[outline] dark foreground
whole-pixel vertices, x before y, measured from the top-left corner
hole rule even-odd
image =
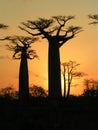
[[[19,104],[18,101],[7,100],[1,100],[0,103],[0,130],[52,130],[50,129],[57,130],[55,129],[64,130],[98,130],[98,121],[97,114],[98,112],[95,98],[87,98],[81,97],[77,98],[75,97],[70,99],[66,101],[64,99],[58,103],[51,102],[50,100],[44,99],[33,99],[27,104]]]

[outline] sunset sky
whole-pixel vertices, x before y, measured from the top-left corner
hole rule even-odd
[[[70,15],[74,15],[75,19],[68,23],[71,25],[74,25],[83,27],[83,31],[81,32],[73,39],[64,44],[60,50],[61,63],[62,62],[66,62],[70,60],[77,61],[75,62],[80,63],[80,65],[77,69],[77,71],[81,71],[87,73],[88,75],[84,77],[85,78],[92,78],[98,80],[98,25],[88,25],[88,23],[92,20],[88,19],[88,14],[98,14],[98,0],[0,0],[0,23],[2,23],[10,26],[7,30],[3,29],[0,29],[0,38],[10,35],[29,35],[25,32],[24,32],[18,28],[21,22],[26,22],[26,20],[36,20],[40,17],[45,18],[51,18],[51,16],[63,15],[67,16]],[[41,40],[36,42],[37,43],[32,44],[32,49],[36,50],[40,60],[34,59],[35,60],[30,60],[28,61],[29,73],[29,78],[30,86],[34,84],[39,85],[46,88],[47,90],[48,84],[48,80],[47,82],[48,76],[48,45],[47,40],[43,40],[39,39]],[[12,60],[12,56],[13,52],[8,51],[5,46],[8,42],[2,41],[4,42],[0,42],[0,88],[10,86],[12,86],[18,89],[18,81],[19,65],[20,61],[18,60]],[[71,88],[71,93],[74,94],[81,94],[83,88],[83,77],[82,80],[78,80],[78,86],[74,87]],[[74,83],[75,85],[75,81],[74,79]]]

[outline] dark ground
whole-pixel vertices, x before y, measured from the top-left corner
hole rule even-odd
[[[98,121],[97,114],[98,112],[96,103],[96,98],[88,97],[70,97],[66,102],[63,98],[59,103],[59,105],[57,101],[56,103],[47,99],[32,99],[27,105],[25,104],[19,104],[17,100],[8,100],[6,99],[0,100],[0,130],[43,130],[59,129],[60,130],[98,130]]]

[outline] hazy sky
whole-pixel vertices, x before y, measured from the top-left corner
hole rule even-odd
[[[83,27],[83,31],[80,33],[73,39],[67,42],[60,50],[61,62],[63,62],[71,60],[77,61],[81,65],[78,67],[78,71],[82,71],[86,73],[87,73],[89,78],[93,78],[98,80],[98,53],[97,55],[98,49],[98,25],[94,26],[95,25],[87,25],[90,21],[87,16],[89,14],[98,14],[98,0],[0,0],[0,23],[6,24],[10,26],[9,27],[8,30],[0,30],[0,37],[6,36],[9,35],[23,35],[22,31],[18,29],[18,24],[19,26],[21,22],[26,22],[26,20],[36,20],[40,17],[49,18],[52,16],[57,15],[75,15],[75,19],[70,22],[68,22],[72,25],[80,26]],[[40,60],[35,59],[31,61],[28,61],[29,67],[29,69],[30,85],[35,84],[40,85],[46,88],[47,88],[47,82],[48,74],[47,65],[48,59],[47,61],[48,51],[48,44],[46,40],[42,40],[38,42],[33,44],[32,48],[36,50],[36,51],[39,56]],[[20,61],[16,60],[12,60],[11,57],[13,53],[8,51],[5,46],[7,42],[0,42],[0,87],[12,86],[18,88],[18,79],[19,65]],[[76,92],[80,93],[82,89],[82,84],[81,86],[70,89],[72,93],[76,93]],[[23,34],[26,35],[26,33]]]

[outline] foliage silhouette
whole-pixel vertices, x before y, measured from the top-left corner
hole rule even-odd
[[[14,88],[9,86],[10,87],[1,88],[0,91],[0,96],[7,99],[9,98],[10,99],[18,99],[18,95],[17,91],[14,90]]]
[[[85,88],[83,92],[83,95],[86,96],[91,97],[89,96],[93,97],[96,97],[98,93],[98,81],[91,79],[84,79],[84,84]]]
[[[28,33],[33,36],[39,36],[48,40],[49,45],[48,52],[48,87],[49,97],[56,98],[60,98],[62,97],[61,86],[61,78],[60,61],[60,55],[59,50],[61,46],[69,40],[75,37],[78,32],[82,31],[82,28],[78,26],[70,26],[66,28],[65,27],[66,23],[75,18],[74,16],[54,16],[49,19],[41,18],[35,21],[31,21],[29,20],[26,22],[22,22],[22,26],[20,26],[20,28]]]
[[[31,60],[35,58],[39,58],[38,57],[36,53],[36,51],[31,48],[31,44],[35,42],[36,40],[36,38],[24,36],[9,36],[5,38],[5,40],[9,40],[11,43],[6,45],[7,47],[10,51],[14,51],[13,58],[15,59],[19,59],[21,60],[20,64],[19,77],[19,99],[21,102],[25,102],[28,101],[29,97],[29,79],[28,68],[28,64],[27,59],[31,59]]]
[[[32,86],[31,86],[29,90],[30,90],[30,95],[34,97],[47,97],[47,93],[45,89],[40,86],[34,85]]]

